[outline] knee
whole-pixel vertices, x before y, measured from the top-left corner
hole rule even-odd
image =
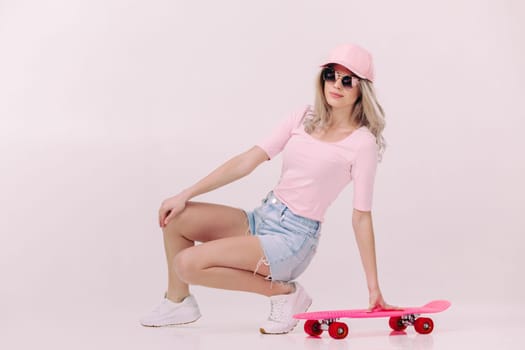
[[[196,257],[191,248],[183,250],[176,255],[173,262],[175,272],[181,281],[190,284],[195,284],[197,275],[199,270],[200,270],[197,261]]]
[[[177,215],[170,219],[170,220],[166,226],[162,231],[170,233],[173,232],[178,233],[185,232],[188,227],[191,227],[192,223],[192,203],[188,202],[185,208]]]

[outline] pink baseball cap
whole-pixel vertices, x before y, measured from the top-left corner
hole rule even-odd
[[[321,66],[325,66],[331,64],[338,64],[345,67],[361,78],[367,79],[373,82],[374,78],[374,71],[372,55],[366,49],[354,44],[344,44],[339,46],[338,46],[329,53],[328,57]]]

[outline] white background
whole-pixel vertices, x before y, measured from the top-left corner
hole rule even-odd
[[[0,325],[24,324],[29,318],[57,322],[104,318],[123,313],[133,322],[163,295],[166,272],[161,233],[155,219],[161,201],[195,182],[224,161],[254,145],[288,113],[313,100],[314,78],[326,53],[337,44],[354,41],[369,49],[375,57],[377,94],[388,116],[385,136],[389,145],[377,174],[374,216],[381,287],[388,302],[400,305],[421,304],[433,299],[450,299],[455,305],[522,304],[525,293],[523,244],[525,197],[524,114],[525,75],[524,4],[518,0],[496,1],[265,1],[126,1],[122,0],[62,1],[0,0]],[[350,225],[351,185],[329,209],[318,254],[300,280],[314,298],[314,308],[367,307],[367,289]],[[251,210],[278,181],[280,165],[279,157],[258,169],[246,179],[197,198]],[[237,293],[195,288],[203,310],[212,315],[242,305],[238,321],[267,308],[265,298]]]

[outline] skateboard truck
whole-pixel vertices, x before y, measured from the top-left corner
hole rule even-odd
[[[414,325],[415,320],[421,315],[418,314],[408,314],[410,315],[401,316],[399,322],[400,323],[406,326],[410,326]]]

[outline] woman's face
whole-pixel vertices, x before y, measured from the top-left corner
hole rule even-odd
[[[356,78],[350,79],[347,77],[345,80],[345,76],[354,76],[352,72],[345,67],[337,64],[331,65],[331,66],[335,72],[335,79],[329,79],[324,81],[324,94],[328,104],[334,109],[352,108],[360,93],[358,85],[358,81]],[[346,86],[343,85],[343,80],[352,81],[352,87]]]

